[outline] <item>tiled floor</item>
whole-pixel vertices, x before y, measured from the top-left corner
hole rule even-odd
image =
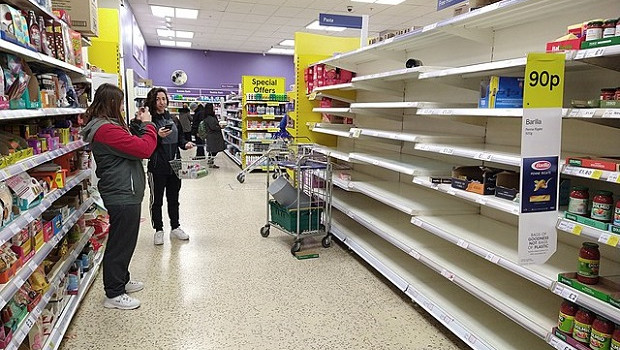
[[[148,192],[143,205],[143,222],[137,249],[132,262],[131,271],[134,277],[146,283],[146,290],[135,294],[142,302],[141,308],[133,311],[108,310],[102,307],[103,291],[100,273],[74,320],[60,349],[150,349],[415,349],[467,349],[463,344],[383,279],[358,259],[338,245],[328,249],[320,249],[320,258],[298,261],[289,254],[291,238],[273,228],[270,238],[262,238],[258,233],[265,220],[265,174],[251,174],[242,185],[234,178],[240,169],[221,153],[217,162],[222,166],[205,179],[183,181],[181,212],[182,227],[192,236],[189,242],[170,241],[166,232],[165,246],[154,246],[148,211]]]

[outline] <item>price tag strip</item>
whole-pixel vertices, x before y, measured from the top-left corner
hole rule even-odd
[[[609,246],[616,247],[620,241],[620,235],[615,234],[611,233],[604,233],[602,234],[601,234],[598,240],[598,242],[609,245]]]
[[[571,233],[580,236],[583,229],[583,226],[580,225],[566,220],[560,219],[557,228],[560,230]]]

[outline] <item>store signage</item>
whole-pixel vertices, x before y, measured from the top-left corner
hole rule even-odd
[[[201,95],[214,96],[224,96],[228,94],[229,92],[230,91],[216,90],[201,90]]]
[[[437,3],[437,11],[444,9],[459,3],[466,1],[467,0],[438,0]]]
[[[233,83],[222,83],[220,87],[220,88],[225,89],[238,89],[239,85],[238,87],[239,84]]]
[[[543,264],[555,253],[557,246],[557,234],[556,229],[559,183],[559,157],[561,145],[562,114],[565,56],[561,54],[529,54],[527,58],[524,92],[521,144],[521,165],[520,178],[521,197],[519,223],[518,256],[520,264]]]
[[[362,16],[354,16],[342,15],[319,13],[319,21],[320,25],[325,26],[333,26],[349,28],[358,29],[362,29]]]
[[[173,87],[167,89],[169,94],[188,94],[199,95],[200,93],[200,89],[180,88],[173,88]]]
[[[285,93],[285,78],[277,77],[251,76],[243,76],[243,89],[246,93],[265,94],[281,94]]]

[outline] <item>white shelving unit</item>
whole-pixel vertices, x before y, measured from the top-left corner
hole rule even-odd
[[[556,253],[542,265],[522,265],[518,263],[518,222],[521,207],[518,202],[456,189],[449,184],[434,183],[430,177],[450,177],[453,165],[481,165],[516,170],[521,166],[521,128],[522,108],[477,109],[480,82],[492,75],[523,76],[526,68],[525,53],[544,51],[546,42],[564,34],[568,25],[606,16],[610,8],[619,9],[615,0],[603,0],[595,3],[584,0],[505,0],[400,36],[319,62],[357,72],[352,83],[318,88],[317,94],[336,95],[338,90],[357,90],[357,98],[346,112],[355,125],[314,124],[311,131],[337,137],[337,146],[320,146],[319,151],[351,166],[349,182],[334,174],[335,193],[333,234],[474,349],[573,349],[552,334],[562,298],[567,298],[616,323],[620,323],[620,311],[612,305],[558,282],[558,274],[577,270],[578,250],[584,241],[600,242],[602,255],[600,274],[604,276],[620,275],[620,235],[563,219],[560,211],[554,222],[559,232]],[[620,136],[620,110],[599,108],[572,108],[570,101],[596,98],[603,87],[616,86],[620,78],[620,45],[609,47],[568,52],[566,59],[562,130],[562,157],[614,155]],[[620,172],[586,169],[564,165],[560,172],[574,184],[587,184],[591,193],[597,189],[605,189],[620,194]],[[404,62],[413,56],[430,66],[403,69]],[[523,31],[542,33],[534,36],[524,35]],[[314,109],[326,113],[336,111]]]
[[[225,154],[238,165],[241,166],[241,158],[240,156],[243,149],[243,141],[241,137],[243,132],[243,122],[241,114],[243,110],[242,106],[242,101],[240,96],[233,97],[235,98],[224,101],[221,108],[222,118],[228,122],[228,125],[224,128],[223,132],[225,135],[225,143],[233,149],[233,152],[238,152],[238,155],[231,152],[230,149],[225,150]],[[240,136],[236,136],[233,132],[238,132]]]

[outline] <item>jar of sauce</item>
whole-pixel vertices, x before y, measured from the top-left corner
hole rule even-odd
[[[619,199],[616,203],[614,210],[613,223],[613,225],[620,226],[620,201]]]
[[[598,244],[590,242],[584,242],[579,252],[577,278],[578,281],[585,284],[592,285],[597,284],[599,279],[599,275],[600,253],[598,248]]]
[[[609,350],[611,342],[612,335],[614,332],[614,324],[606,319],[599,316],[597,316],[592,325],[590,340],[590,348],[594,350]]]
[[[616,325],[615,328],[615,330],[612,336],[610,347],[610,350],[620,350],[620,325]]]
[[[558,320],[558,324],[557,328],[564,333],[571,334],[571,336],[573,332],[574,322],[575,316],[578,310],[578,306],[570,301],[568,300],[564,300],[561,305]]]
[[[595,316],[592,312],[584,308],[580,308],[576,314],[575,319],[573,333],[573,339],[582,343],[589,344],[590,340],[591,331],[592,325],[594,321]]]
[[[615,98],[616,90],[618,89],[614,88],[603,88],[602,90],[601,88],[600,99],[601,100],[614,100]]]
[[[612,217],[613,197],[612,192],[602,190],[597,192],[593,199],[592,204],[591,218],[597,220],[604,222],[610,222]]]
[[[603,24],[604,24],[603,20],[595,20],[587,23],[586,28],[586,36],[585,40],[587,41],[591,41],[601,39],[603,34]]]
[[[617,87],[615,92],[614,99],[616,100],[620,100],[620,87]],[[620,36],[619,34],[618,36]]]
[[[589,192],[587,187],[579,186],[574,186],[571,190],[569,197],[568,212],[575,214],[582,215],[587,215],[588,211]]]
[[[615,36],[616,27],[617,23],[617,19],[606,19],[603,24],[602,29],[603,27],[603,31],[602,38],[609,38]]]

